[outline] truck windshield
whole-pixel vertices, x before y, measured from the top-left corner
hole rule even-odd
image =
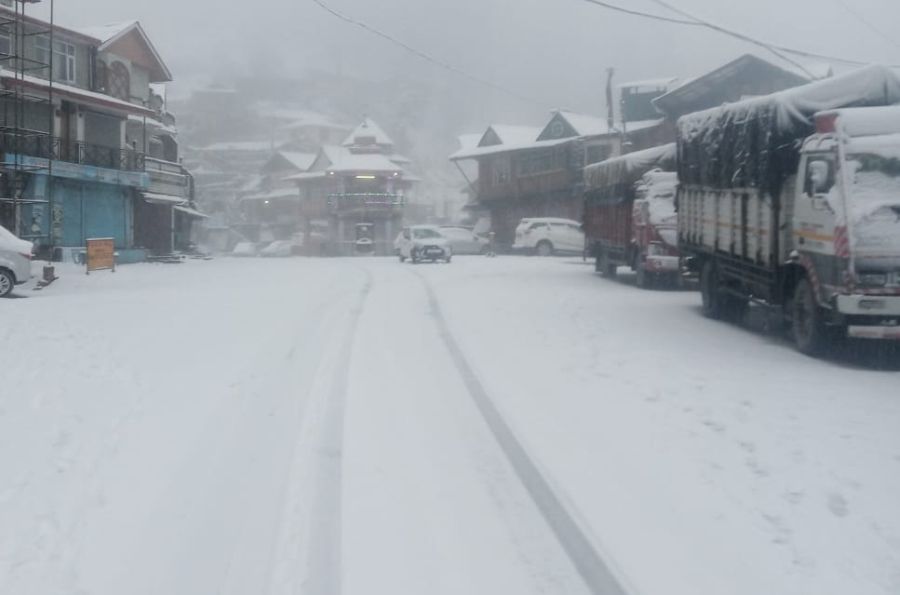
[[[851,198],[851,217],[856,220],[877,217],[883,214],[896,220],[895,210],[900,203],[900,161],[897,157],[881,155],[874,153],[856,153],[848,155],[847,160],[851,174],[849,178],[852,186],[848,194]]]

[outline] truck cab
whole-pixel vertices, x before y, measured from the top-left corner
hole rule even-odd
[[[637,184],[632,214],[632,267],[636,273],[638,286],[645,287],[653,280],[664,280],[675,286],[680,278],[680,262],[677,239],[677,215],[675,204],[677,173],[654,170],[645,174]]]
[[[840,109],[815,114],[816,132],[804,142],[792,197],[784,203],[791,211],[782,241],[785,262],[801,268],[807,287],[794,287],[793,318],[812,340],[824,326],[844,326],[849,337],[888,339],[900,339],[900,106]]]

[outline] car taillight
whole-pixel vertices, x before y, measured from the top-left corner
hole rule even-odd
[[[28,259],[28,260],[32,260],[33,258],[33,254],[29,253],[18,253],[22,256]]]

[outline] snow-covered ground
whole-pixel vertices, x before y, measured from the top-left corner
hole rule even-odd
[[[434,266],[402,265],[391,259],[221,260],[170,265],[136,265],[86,276],[70,268],[46,291],[18,290],[23,299],[0,301],[0,594],[377,593],[589,593],[552,518],[532,500],[534,489],[507,458],[473,400],[472,381],[487,394],[558,499],[628,593],[645,595],[814,594],[895,595],[900,588],[900,372],[866,365],[867,356],[823,361],[802,357],[777,337],[701,318],[694,292],[641,292],[626,282],[602,280],[576,259],[469,258]],[[447,332],[466,361],[453,357]]]

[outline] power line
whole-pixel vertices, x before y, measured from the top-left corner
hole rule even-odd
[[[489,87],[522,101],[547,109],[550,104],[523,95],[517,92],[497,84],[491,81],[469,73],[457,67],[442,61],[421,50],[415,48],[404,42],[365,23],[338,11],[327,4],[322,0],[311,0],[316,4],[329,13],[343,21],[361,28],[398,46],[418,57],[476,83]]]
[[[842,0],[835,0],[836,3],[853,16],[861,23],[877,35],[892,45],[896,48],[900,48],[900,43],[873,24],[861,14]]]
[[[700,26],[700,23],[692,20],[685,20],[637,10],[630,9],[598,0],[582,0],[588,3],[593,4],[618,12],[650,19],[682,25]]]
[[[668,3],[656,0],[650,0],[669,10],[688,18],[676,18],[643,11],[629,9],[613,4],[599,0],[581,0],[581,1],[614,11],[648,19],[684,26],[703,27],[741,40],[763,48],[774,53],[786,61],[796,65],[794,61],[779,55],[778,53],[788,54],[812,59],[829,61],[854,66],[865,66],[873,63],[798,49],[762,41],[749,36],[702,20],[674,7]],[[888,64],[893,68],[900,68],[899,64]]]
[[[776,56],[800,69],[812,79],[817,78],[801,64],[784,55],[784,52],[776,48],[771,45],[735,31],[731,30],[701,19],[676,7],[673,6],[664,0],[650,0],[654,3],[673,12],[689,19],[697,24],[718,32],[725,34],[762,48],[770,52]]]

